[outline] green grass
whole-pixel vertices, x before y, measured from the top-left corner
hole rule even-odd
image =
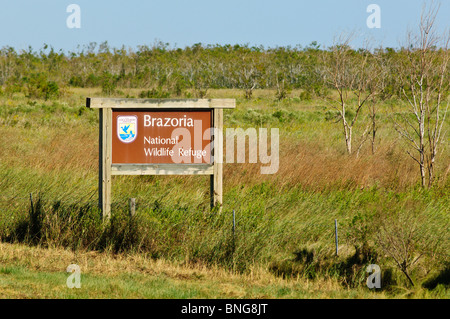
[[[141,259],[133,260],[133,256],[111,256],[107,254],[99,259],[84,252],[72,253],[55,249],[29,248],[18,245],[10,245],[0,244],[2,249],[2,263],[7,264],[0,272],[0,298],[90,298],[123,298],[127,299],[140,298],[161,298],[180,299],[211,298],[350,298],[388,298],[390,295],[384,291],[373,291],[361,287],[344,291],[334,279],[310,281],[299,278],[287,280],[278,278],[262,270],[255,270],[252,276],[237,275],[219,270],[198,269],[194,267],[178,266],[166,262]],[[67,288],[66,281],[70,274],[63,270],[75,257],[81,261],[81,288]],[[428,298],[445,297],[445,290],[439,288],[431,292],[423,289],[403,290],[401,294],[397,294],[396,298],[415,297]],[[14,251],[20,252],[21,256],[13,260],[5,257],[5,252],[10,253]],[[125,259],[132,259],[136,266],[122,268],[130,263]]]
[[[193,176],[179,177],[163,176],[113,177],[112,219],[110,224],[103,224],[97,207],[98,163],[98,113],[84,107],[84,97],[98,95],[98,91],[77,89],[56,101],[31,100],[19,95],[0,99],[0,239],[5,242],[120,254],[126,253],[139,254],[170,262],[216,267],[245,276],[256,267],[285,282],[266,288],[249,284],[239,296],[279,298],[312,298],[312,292],[290,282],[296,278],[336,284],[331,290],[315,291],[315,295],[323,297],[402,297],[405,290],[412,289],[392,258],[380,245],[387,238],[380,238],[378,230],[408,220],[396,233],[398,237],[410,234],[413,256],[421,256],[410,272],[416,284],[414,295],[448,297],[448,271],[450,244],[448,234],[450,219],[449,183],[445,173],[450,157],[449,148],[444,148],[437,166],[438,180],[434,189],[425,190],[418,187],[418,171],[413,161],[406,155],[389,119],[387,105],[381,105],[376,155],[372,155],[368,143],[363,147],[359,158],[346,156],[340,125],[333,120],[333,114],[322,100],[302,101],[295,97],[278,102],[263,91],[255,91],[255,98],[249,101],[242,98],[242,92],[234,90],[209,90],[210,97],[237,97],[237,109],[225,111],[225,127],[280,127],[280,169],[275,175],[260,175],[259,164],[224,164],[224,204],[222,213],[209,211],[209,178]],[[149,278],[139,272],[115,274],[111,277],[86,273],[82,291],[66,291],[64,265],[59,272],[31,270],[25,265],[12,265],[7,262],[0,271],[5,297],[49,297],[68,298],[104,296],[134,298],[206,298],[225,297],[229,294],[214,291],[215,282],[191,282],[184,285],[173,279],[159,275]],[[378,263],[389,277],[382,295],[367,293],[365,266],[371,262]],[[334,257],[334,219],[339,221],[340,257]],[[128,215],[128,199],[134,197],[137,202],[137,215],[132,221]],[[231,229],[233,208],[236,212],[236,232],[234,238]],[[433,280],[437,284],[422,291],[420,287]],[[33,281],[42,283],[42,288],[31,285]],[[31,211],[30,192],[35,203]],[[310,254],[313,260],[305,259]]]
[[[63,298],[67,299],[76,298],[122,298],[126,299],[133,298],[169,298],[173,299],[196,298],[212,298],[210,294],[203,292],[194,285],[185,284],[161,277],[151,277],[140,275],[126,274],[110,277],[102,276],[82,275],[82,288],[68,288],[66,285],[68,274],[64,273],[34,272],[26,271],[21,271],[11,276],[1,276],[0,278],[2,285],[13,291],[16,296],[22,296],[25,298]],[[12,292],[8,292],[2,297],[7,297],[7,294]]]

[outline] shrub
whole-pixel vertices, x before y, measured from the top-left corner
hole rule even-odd
[[[46,100],[51,99],[57,98],[60,96],[60,92],[59,87],[57,83],[53,81],[49,81],[46,74],[42,73],[34,73],[29,76],[31,77],[24,78],[24,81],[27,85],[28,97],[31,98],[38,98],[36,99],[42,98]]]
[[[170,92],[166,91],[165,91],[160,87],[157,88],[159,89],[144,90],[140,92],[139,97],[142,98],[169,98],[170,96]]]
[[[102,76],[101,81],[102,93],[103,93],[109,96],[110,95],[111,95],[115,92],[117,85],[117,80],[115,76],[108,72],[104,72]]]
[[[101,78],[100,77],[96,75],[91,73],[92,74],[89,74],[85,82],[85,86],[88,87],[97,87],[99,86],[101,82]]]
[[[79,75],[75,75],[71,77],[69,81],[69,85],[75,87],[84,87],[84,82],[81,76]]]

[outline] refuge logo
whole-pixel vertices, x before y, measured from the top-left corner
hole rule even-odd
[[[130,143],[134,141],[136,139],[137,135],[137,116],[118,116],[117,119],[117,132],[119,140],[124,143]]]

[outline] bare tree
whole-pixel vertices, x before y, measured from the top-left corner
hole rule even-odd
[[[244,52],[243,55],[238,63],[235,71],[236,73],[237,82],[238,86],[244,89],[245,98],[249,100],[252,98],[253,92],[254,89],[259,86],[259,82],[262,75],[264,67],[261,61],[258,60],[254,57]]]
[[[378,112],[377,103],[374,97],[370,102],[369,105],[369,115],[371,124],[371,128],[369,134],[371,133],[371,149],[372,155],[375,154],[375,150],[376,148],[375,144],[376,138],[376,134],[378,129],[377,114]]]
[[[352,155],[352,148],[353,130],[363,108],[366,102],[375,95],[376,87],[373,83],[376,79],[378,74],[374,68],[374,56],[367,47],[358,51],[353,50],[350,45],[353,35],[354,34],[340,35],[337,43],[331,47],[329,52],[324,52],[323,59],[325,71],[325,81],[337,91],[337,97],[332,97],[328,98],[332,105],[338,112],[345,139],[347,153]],[[367,126],[363,133],[359,143],[358,152],[366,139],[365,135],[370,128]]]
[[[11,47],[5,47],[0,50],[0,85],[3,85],[7,80],[13,72],[14,64],[14,60],[16,56],[16,54],[15,50]]]
[[[393,117],[396,130],[408,144],[407,154],[419,165],[422,187],[431,186],[435,178],[434,170],[441,141],[443,127],[448,108],[449,74],[448,70],[449,58],[449,48],[450,32],[440,36],[435,31],[435,20],[440,7],[433,4],[428,9],[424,6],[419,25],[419,34],[409,32],[407,38],[407,46],[401,50],[405,58],[399,60],[398,70],[402,83],[401,93],[406,102],[407,107],[406,111],[395,112]]]
[[[411,272],[418,261],[424,254],[424,247],[427,242],[419,227],[419,220],[408,213],[409,214],[398,214],[390,218],[381,218],[379,228],[376,234],[376,241],[383,253],[393,259],[396,265],[404,274],[412,286],[414,286],[413,280],[411,277]]]
[[[374,155],[376,151],[376,140],[379,127],[378,115],[380,110],[379,107],[380,101],[385,101],[393,96],[396,85],[396,78],[389,62],[390,53],[395,52],[391,49],[386,50],[380,47],[374,51],[374,59],[373,70],[378,76],[373,79],[369,85],[373,87],[369,90],[373,93],[368,102],[368,109],[369,113],[368,115],[370,123],[370,132],[369,132],[371,143],[371,151]]]

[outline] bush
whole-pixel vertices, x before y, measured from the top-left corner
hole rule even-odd
[[[56,82],[52,81],[48,81],[44,87],[43,88],[43,93],[45,100],[47,100],[51,98],[58,98],[60,94],[59,87]]]
[[[23,80],[12,77],[8,79],[5,84],[5,93],[8,97],[12,97],[14,93],[19,93],[24,91],[25,90]]]
[[[140,98],[169,98],[171,94],[167,91],[164,91],[160,86],[158,89],[144,90],[140,92],[139,97]]]
[[[108,72],[104,72],[102,76],[101,81],[102,93],[103,93],[109,96],[110,95],[111,95],[115,92],[117,85],[117,80],[115,76]]]
[[[69,85],[75,87],[84,87],[84,82],[81,76],[79,75],[75,75],[71,77],[69,81]]]
[[[35,98],[39,99],[42,98],[46,100],[58,98],[60,96],[60,92],[59,87],[57,83],[53,81],[49,81],[46,74],[42,73],[32,73],[29,78],[24,78],[24,82],[27,84],[28,98]]]
[[[96,75],[91,73],[92,74],[89,74],[85,82],[85,86],[88,87],[97,87],[99,86],[101,82],[101,78],[100,77]]]
[[[306,90],[306,91],[301,92],[299,97],[300,99],[300,100],[304,101],[308,101],[312,99],[312,95],[311,92]]]

